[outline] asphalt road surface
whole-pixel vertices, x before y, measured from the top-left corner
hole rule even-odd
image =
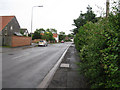
[[[22,50],[17,50],[9,52],[6,52],[2,54],[2,87],[5,88],[35,88],[40,84],[43,79],[52,68],[57,62],[63,53],[66,49],[71,43],[62,43],[58,44],[51,44],[46,47],[38,47],[30,48]]]

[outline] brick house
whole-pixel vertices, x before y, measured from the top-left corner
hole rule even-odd
[[[30,45],[31,38],[29,37],[23,37],[21,33],[20,32],[20,26],[15,16],[0,16],[0,21],[1,19],[0,24],[0,41],[1,39],[0,44],[2,42],[1,46],[2,45],[4,45],[14,47],[28,45]]]
[[[0,30],[2,41],[2,45],[6,45],[11,46],[11,41],[10,43],[11,39],[11,36],[15,34],[21,35],[20,32],[20,26],[15,16],[0,16],[1,20],[0,25]]]
[[[56,42],[59,42],[59,35],[57,33],[53,33],[53,37],[55,38]]]

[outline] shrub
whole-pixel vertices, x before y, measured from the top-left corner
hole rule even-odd
[[[84,73],[87,78],[89,79],[91,86],[91,88],[111,88],[120,87],[120,41],[119,43],[120,39],[120,15],[119,13],[115,15],[111,14],[110,14],[109,18],[105,18],[101,19],[96,23],[88,22],[83,26],[79,28],[79,32],[76,35],[74,40],[76,48],[79,52],[81,63],[79,63],[81,73]]]
[[[72,42],[72,40],[70,39],[66,40],[64,41],[66,42]]]

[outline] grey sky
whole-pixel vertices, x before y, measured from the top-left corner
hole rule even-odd
[[[75,19],[79,16],[80,12],[81,11],[86,12],[86,8],[88,5],[88,4],[92,7],[94,12],[99,16],[100,14],[96,11],[100,11],[100,9],[96,7],[98,6],[102,6],[100,7],[104,8],[104,13],[105,11],[105,6],[106,0],[0,0],[0,16],[7,15],[14,15],[16,16],[19,23],[22,29],[23,28],[27,28],[31,33],[31,16],[32,6],[44,5],[42,6],[44,7],[35,7],[33,11],[33,32],[34,32],[36,28],[43,28],[45,29],[50,28],[54,28],[58,30],[58,32],[62,31],[66,32],[66,34],[70,33],[69,29],[70,30],[76,27],[72,26],[73,22],[73,19]]]

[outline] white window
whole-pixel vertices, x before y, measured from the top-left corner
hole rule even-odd
[[[10,30],[13,30],[13,26],[12,27],[11,25]]]

